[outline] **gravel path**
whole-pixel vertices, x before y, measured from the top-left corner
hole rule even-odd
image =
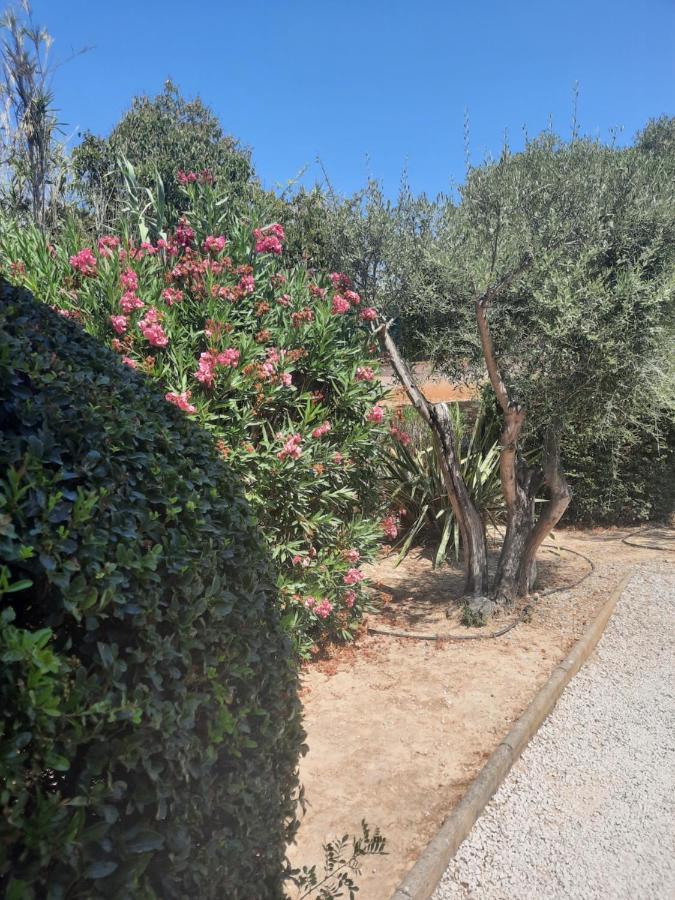
[[[594,655],[567,688],[553,712],[530,743],[448,867],[433,900],[665,900],[675,897],[675,678],[675,571],[667,564],[639,568],[625,590]]]

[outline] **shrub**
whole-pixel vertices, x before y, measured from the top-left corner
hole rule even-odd
[[[163,399],[154,387],[81,330],[23,292],[3,286],[0,301],[0,567],[0,699],[4,719],[0,735],[0,886],[10,898],[247,898],[280,896],[285,842],[294,829],[297,758],[302,740],[294,670],[288,640],[280,627],[268,565],[249,508],[236,484],[238,476],[220,461],[212,436]]]
[[[404,511],[401,557],[405,556],[416,541],[432,539],[435,543],[434,566],[442,565],[450,547],[458,557],[460,542],[459,530],[444,484],[429,430],[412,407],[405,407],[396,414],[396,421],[392,429],[393,443],[383,451],[384,489],[391,508],[401,507]],[[492,408],[484,400],[480,405],[471,428],[457,402],[450,405],[456,445],[459,450],[460,469],[473,502],[485,521],[494,523],[503,517],[503,503],[499,472],[499,423]]]
[[[54,248],[36,232],[6,226],[0,238],[11,275],[118,351],[124,362],[160,383],[167,399],[218,439],[221,454],[240,477],[276,561],[284,620],[305,652],[319,635],[348,638],[365,607],[359,562],[370,558],[382,533],[378,525],[383,514],[377,493],[377,454],[372,451],[384,429],[370,324],[371,314],[342,275],[314,275],[302,266],[283,268],[284,231],[278,225],[256,227],[250,221],[233,221],[220,187],[201,175],[195,182],[185,173],[188,214],[170,235],[139,247],[111,235],[83,248],[80,237],[68,229]],[[226,219],[230,222],[226,237],[221,233]]]

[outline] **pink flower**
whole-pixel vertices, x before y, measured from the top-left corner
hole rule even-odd
[[[282,254],[282,243],[285,238],[285,233],[283,227],[279,224],[275,223],[262,229],[254,229],[253,236],[255,240],[255,252],[260,254],[267,253],[278,255]]]
[[[259,254],[270,253],[270,254],[279,255],[282,253],[282,245],[278,238],[271,236],[263,236],[256,241],[255,248],[255,252]]]
[[[177,225],[175,234],[177,243],[185,248],[191,246],[195,237],[195,233],[185,218],[182,218]]]
[[[215,379],[216,358],[213,353],[207,351],[201,353],[198,364],[198,370],[194,373],[194,377],[203,384],[208,387],[212,387]]]
[[[305,598],[304,605],[306,608],[311,609],[315,606],[316,602],[315,598],[313,596],[309,596]]]
[[[359,569],[355,568],[349,568],[347,573],[343,576],[343,580],[344,584],[349,585],[353,585],[357,584],[363,580],[364,576]]]
[[[289,373],[282,373],[280,377],[280,382],[283,387],[292,387],[292,375]]]
[[[342,315],[349,311],[350,307],[349,301],[339,294],[336,294],[333,299],[331,307],[331,311],[333,315]]]
[[[303,561],[303,557],[301,555],[297,554],[293,556],[292,560],[292,564],[295,565],[302,565]]]
[[[350,289],[352,285],[351,286],[351,281],[348,276],[342,273],[333,272],[335,273],[331,273],[329,277],[334,288],[339,289]]]
[[[404,446],[408,446],[411,442],[411,438],[408,433],[398,428],[396,425],[392,424],[390,427],[390,433],[392,437],[396,440],[400,441]]]
[[[216,358],[217,364],[226,367],[236,368],[238,364],[240,356],[240,351],[237,349],[229,348],[218,354]]]
[[[193,414],[197,412],[196,407],[189,403],[191,395],[191,391],[186,391],[182,393],[169,392],[165,395],[165,399],[176,406],[180,409],[189,414]]]
[[[227,242],[226,238],[223,236],[215,236],[209,235],[204,240],[202,245],[205,252],[207,253],[211,252],[215,254],[222,252]]]
[[[134,291],[127,291],[122,297],[120,301],[120,307],[125,314],[129,314],[135,310],[142,308],[144,305],[143,301],[132,292]]]
[[[287,307],[290,305],[291,299],[289,294],[284,294],[277,298],[277,303],[283,307]]]
[[[138,288],[138,278],[135,272],[132,269],[128,268],[121,274],[121,281],[123,286],[127,292],[135,292]]]
[[[356,381],[371,382],[374,377],[374,370],[370,367],[358,367],[356,370]]]
[[[137,361],[127,356],[123,356],[121,361],[126,365],[133,369],[137,369],[138,365]]]
[[[333,609],[332,605],[327,598],[324,598],[319,605],[314,608],[314,611],[317,616],[325,620],[331,613]]]
[[[102,236],[98,241],[97,246],[99,254],[103,257],[109,258],[113,255],[113,251],[119,246],[120,242],[116,236]]]
[[[377,317],[377,312],[375,308],[371,307],[367,307],[361,310],[360,319],[364,321],[374,321]]]
[[[197,172],[186,172],[182,170],[178,170],[176,174],[176,179],[179,184],[185,185],[196,182],[198,178]]]
[[[390,539],[395,539],[398,534],[398,529],[396,521],[393,516],[388,516],[381,521],[380,526],[385,535]]]
[[[352,548],[342,552],[343,557],[348,561],[352,563],[357,563],[360,558],[360,553],[356,548]]]
[[[125,316],[121,315],[110,316],[110,320],[114,331],[118,334],[123,334],[126,332],[128,325],[128,320]]]
[[[353,608],[356,598],[356,593],[351,590],[347,590],[344,596],[345,605],[349,608]]]
[[[360,305],[361,300],[360,295],[356,292],[352,290],[348,290],[344,292],[344,297],[349,301],[352,306],[356,306]]]
[[[143,319],[139,320],[138,325],[139,329],[145,338],[152,346],[160,347],[166,347],[168,344],[168,338],[159,322],[161,315],[155,308],[150,308]]]
[[[318,439],[322,437],[326,434],[331,431],[331,422],[327,421],[316,427],[311,433],[311,436],[316,439]]]
[[[239,284],[239,288],[245,293],[253,293],[255,289],[255,283],[253,275],[245,275],[241,277]]]
[[[277,452],[277,458],[282,461],[288,458],[297,459],[301,456],[300,444],[302,443],[302,439],[301,435],[296,433],[290,436],[286,441],[281,451]]]
[[[379,425],[383,420],[384,416],[384,409],[378,405],[375,405],[365,419],[368,421]]]
[[[143,241],[140,246],[141,251],[150,256],[155,255],[159,250],[149,242]]]
[[[162,291],[161,297],[169,307],[182,301],[184,296],[181,290],[173,288],[167,288]]]
[[[92,277],[96,275],[96,271],[97,261],[91,249],[89,248],[84,248],[76,254],[71,256],[69,260],[71,267],[86,277]]]

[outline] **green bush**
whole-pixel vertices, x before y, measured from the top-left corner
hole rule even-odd
[[[280,898],[285,843],[295,829],[296,765],[303,738],[289,644],[278,621],[272,580],[249,509],[207,434],[93,338],[22,291],[2,286],[0,296],[0,699],[4,716],[0,734],[0,891],[10,898]]]

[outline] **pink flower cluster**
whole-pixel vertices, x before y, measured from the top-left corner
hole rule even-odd
[[[390,433],[393,438],[401,443],[405,446],[408,446],[411,442],[411,436],[405,431],[399,428],[393,423],[390,427]]]
[[[162,291],[161,297],[169,307],[182,301],[184,297],[183,292],[179,289],[169,287]]]
[[[126,332],[128,325],[128,319],[123,315],[111,315],[110,319],[113,329],[118,335]]]
[[[120,302],[120,306],[124,314],[129,314],[135,310],[142,308],[144,305],[143,301],[132,291],[128,291],[122,295]]]
[[[349,590],[345,592],[344,598],[345,604],[348,608],[353,608],[356,598],[356,594],[353,590]]]
[[[346,274],[334,272],[330,274],[330,280],[334,288],[338,290],[347,290],[351,289],[352,285],[350,278]]]
[[[318,439],[322,437],[331,431],[331,423],[327,421],[316,427],[311,433],[311,436],[316,439]]]
[[[195,378],[207,387],[212,387],[214,383],[216,370],[218,366],[223,367],[236,368],[239,362],[240,354],[240,350],[233,348],[229,348],[220,353],[215,353],[208,351],[201,353],[198,364],[198,369],[194,374]]]
[[[138,325],[141,332],[147,341],[153,346],[162,348],[168,346],[168,338],[160,323],[161,315],[155,308],[150,308],[147,312],[144,318],[139,321]]]
[[[361,321],[374,321],[377,317],[377,312],[375,308],[371,307],[367,307],[361,310],[360,317]]]
[[[301,566],[304,568],[308,568],[311,564],[311,559],[308,557],[303,557],[299,554],[295,554],[292,559],[292,564],[297,566]]]
[[[165,395],[166,400],[185,412],[189,414],[193,414],[197,412],[196,407],[189,402],[191,395],[191,391],[187,391],[180,393],[170,392]]]
[[[191,246],[195,237],[195,233],[185,218],[181,218],[176,228],[175,237],[176,235],[176,240],[180,246],[186,248]]]
[[[240,280],[239,284],[239,288],[245,293],[253,293],[255,289],[255,283],[253,275],[243,275]]]
[[[343,577],[344,584],[349,585],[355,585],[361,582],[364,578],[364,576],[360,570],[356,568],[349,568],[347,572]]]
[[[380,406],[376,404],[367,416],[366,420],[375,424],[379,424],[383,421],[384,417],[384,409]]]
[[[369,382],[373,381],[374,377],[374,370],[370,367],[358,367],[356,370],[356,381],[363,382]]]
[[[277,454],[277,458],[282,461],[288,458],[292,459],[296,459],[300,458],[302,452],[300,446],[302,442],[302,438],[300,434],[297,433],[290,436],[285,442],[282,449]]]
[[[97,260],[90,248],[84,248],[77,253],[71,256],[69,260],[71,267],[86,277],[92,277],[96,275],[97,269]]]
[[[350,310],[350,304],[348,300],[340,294],[336,294],[332,300],[331,311],[333,315],[342,315],[346,313]]]
[[[224,236],[218,236],[208,235],[204,240],[202,245],[204,252],[217,254],[223,251],[226,245],[227,241]]]
[[[130,268],[128,268],[121,274],[120,279],[125,291],[135,292],[138,288],[138,278],[136,273]]]
[[[112,257],[115,249],[119,248],[120,242],[118,237],[110,235],[100,237],[97,243],[98,252],[101,256],[107,258]]]
[[[331,613],[333,609],[333,606],[327,598],[323,598],[321,602],[317,603],[316,599],[311,596],[305,597],[304,605],[307,609],[312,610],[319,618],[326,619]]]
[[[357,563],[360,558],[360,552],[355,548],[350,548],[352,549],[344,550],[342,553],[343,558],[353,564]]]
[[[392,540],[396,538],[398,534],[398,528],[396,520],[393,516],[387,516],[381,521],[380,526],[386,537]]]
[[[285,238],[285,233],[283,227],[279,224],[275,223],[262,229],[254,229],[253,236],[255,240],[255,252],[259,254],[268,253],[279,255],[282,253],[282,244]]]
[[[199,172],[178,170],[176,174],[176,179],[178,183],[184,186],[191,183],[212,184],[214,183],[214,176],[207,168]]]

